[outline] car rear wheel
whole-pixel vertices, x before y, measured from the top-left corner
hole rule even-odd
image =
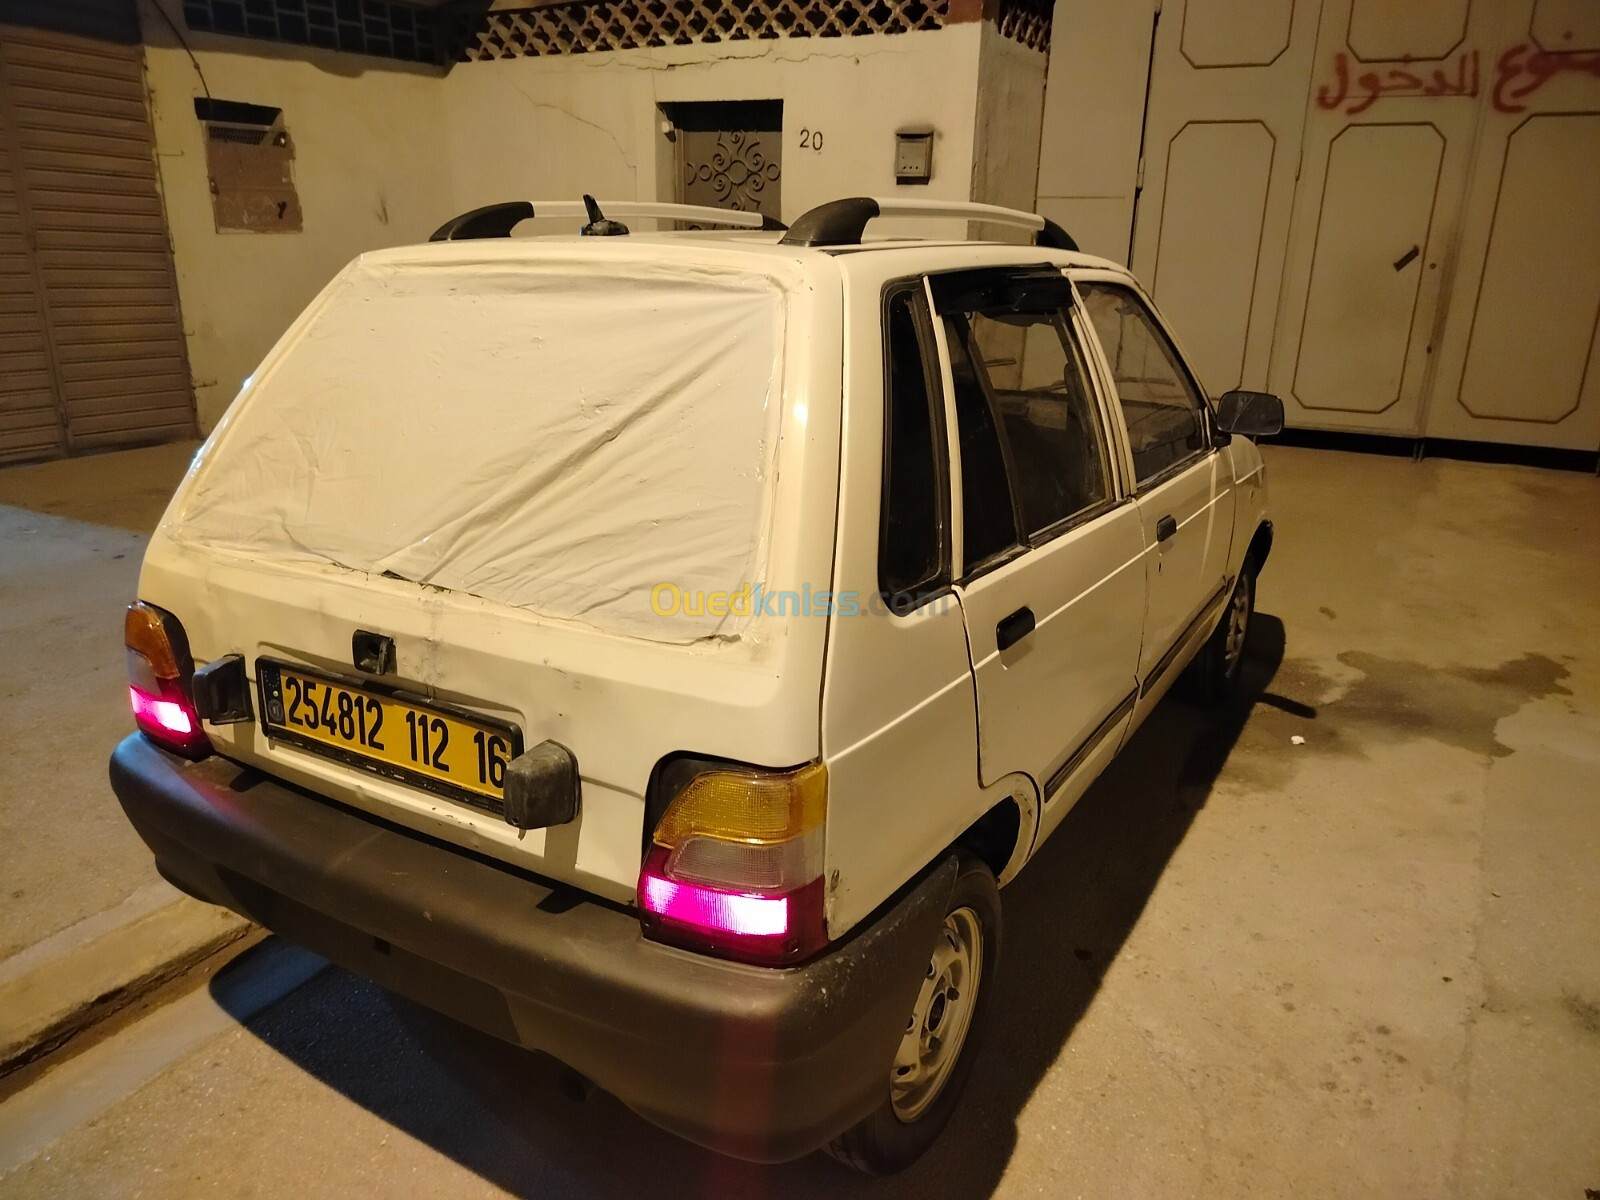
[[[829,1144],[827,1153],[846,1165],[868,1174],[885,1175],[905,1169],[930,1147],[951,1117],[970,1076],[992,996],[1000,946],[1001,922],[997,882],[989,868],[975,857],[962,854],[956,883],[907,1025],[889,1070],[883,1101],[875,1111]]]

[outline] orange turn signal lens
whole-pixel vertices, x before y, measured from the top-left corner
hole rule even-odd
[[[161,611],[141,601],[129,605],[125,617],[125,643],[127,648],[144,659],[157,678],[165,680],[181,679],[183,674],[163,620]]]
[[[823,872],[824,829],[828,784],[826,766],[817,761],[791,770],[772,771],[719,765],[695,775],[671,802],[658,824],[641,870],[636,897],[646,937],[747,962],[780,965],[796,962],[821,949],[827,942]]]
[[[654,832],[654,843],[671,849],[691,837],[705,837],[725,841],[758,844],[785,842],[821,828],[826,814],[827,772],[823,763],[812,763],[790,771],[772,772],[738,769],[708,771],[695,777],[673,801]]]
[[[155,743],[193,759],[204,758],[213,751],[196,710],[190,688],[191,664],[186,636],[176,617],[142,601],[130,605],[125,616],[125,636],[130,702],[137,727]]]

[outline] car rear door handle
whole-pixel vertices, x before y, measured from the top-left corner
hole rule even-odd
[[[1173,516],[1167,515],[1158,519],[1156,526],[1156,535],[1158,543],[1163,542],[1174,536],[1178,531],[1178,524]]]
[[[1024,606],[997,622],[996,635],[997,648],[1002,651],[1012,646],[1030,634],[1035,628],[1036,623],[1034,614],[1029,607]]]

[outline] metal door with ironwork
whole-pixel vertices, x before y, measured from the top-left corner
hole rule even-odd
[[[672,104],[665,111],[673,126],[676,156],[677,201],[759,213],[780,219],[782,101],[722,101]]]

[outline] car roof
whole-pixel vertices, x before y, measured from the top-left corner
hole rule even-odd
[[[732,230],[641,232],[605,237],[558,234],[529,235],[422,243],[368,252],[362,261],[392,265],[557,260],[591,257],[598,261],[647,263],[688,263],[698,260],[730,266],[741,264],[758,274],[797,266],[802,273],[856,273],[855,262],[873,261],[870,274],[880,274],[885,266],[908,272],[931,269],[1052,263],[1065,267],[1097,268],[1127,273],[1120,263],[1087,253],[1010,242],[882,237],[842,246],[815,247],[781,244],[777,232]]]

